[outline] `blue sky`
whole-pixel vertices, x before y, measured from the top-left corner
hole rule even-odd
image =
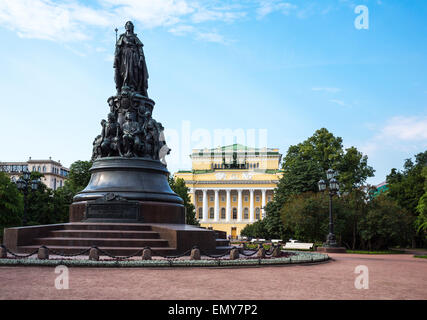
[[[3,48],[0,52],[1,138],[0,162],[52,157],[68,166],[75,160],[88,160],[91,155],[93,138],[100,132],[100,121],[108,112],[107,98],[115,93],[112,62],[116,26],[123,33],[126,20],[133,20],[135,31],[143,42],[149,74],[149,96],[156,101],[154,117],[167,128],[167,141],[173,152],[168,158],[168,167],[171,172],[192,167],[188,155],[192,148],[215,147],[214,131],[223,129],[255,131],[255,146],[259,146],[261,132],[267,132],[267,147],[277,147],[285,154],[289,145],[301,142],[323,126],[343,139],[345,147],[355,146],[367,156],[377,175],[368,182],[375,184],[382,182],[392,167],[401,168],[404,160],[427,149],[427,2],[422,0],[402,1],[393,0],[369,1],[319,0],[315,1],[291,0],[200,1],[194,0],[102,0],[94,1],[0,0],[0,33]],[[369,29],[356,29],[354,22],[358,14],[354,10],[360,4],[369,9]],[[243,143],[251,144],[247,134]]]

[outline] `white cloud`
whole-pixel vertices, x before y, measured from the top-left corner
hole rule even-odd
[[[297,8],[297,6],[288,2],[286,2],[279,0],[262,0],[264,1],[260,1],[259,6],[257,10],[257,15],[259,19],[260,19],[271,13],[278,11],[282,13],[283,14],[287,15],[293,10]]]
[[[211,9],[207,8],[199,7],[197,11],[193,14],[191,18],[194,23],[200,23],[208,21],[218,21],[232,22],[246,16],[247,13],[243,11],[235,11],[231,9],[233,8],[227,7],[223,7]]]
[[[394,117],[388,121],[387,125],[383,128],[379,136],[383,138],[388,138],[397,139],[403,141],[422,141],[427,142],[427,117],[422,118],[416,117]]]
[[[349,105],[343,101],[342,100],[334,99],[330,99],[329,101],[335,104],[337,104],[343,107],[349,107]]]
[[[167,27],[169,32],[178,35],[194,34],[196,39],[219,43],[225,43],[224,37],[215,31],[204,28],[196,29],[197,26],[205,22],[212,21],[232,22],[245,16],[246,12],[242,11],[240,6],[222,6],[215,2],[211,3],[193,0],[97,0],[98,9],[94,9],[85,5],[83,1],[71,0],[56,2],[49,0],[1,0],[0,5],[0,24],[14,31],[21,37],[49,40],[61,42],[82,41],[91,39],[95,30],[90,27],[100,27],[105,28],[122,25],[127,20],[132,20],[146,28]]]
[[[108,15],[78,4],[69,2],[61,3],[56,3],[46,0],[2,0],[0,3],[0,24],[12,30],[16,31],[20,37],[41,39],[59,41],[64,42],[85,40],[89,38],[85,30],[85,25],[104,26],[108,25]]]
[[[0,0],[0,25],[14,31],[21,37],[41,39],[62,42],[82,41],[92,39],[95,33],[101,28],[105,29],[117,26],[123,26],[125,21],[132,20],[144,29],[163,27],[170,32],[179,36],[192,34],[196,39],[224,44],[228,42],[223,36],[209,26],[209,22],[215,21],[225,23],[230,23],[247,18],[251,13],[260,19],[271,13],[278,12],[286,15],[292,13],[297,15],[304,7],[299,8],[294,4],[281,0],[254,0],[239,2],[232,0],[228,1],[216,0],[95,0],[90,3],[80,0]]]
[[[179,23],[183,17],[194,12],[194,8],[187,0],[106,0],[99,0],[106,8],[117,16],[124,17],[128,20],[134,20],[142,24],[144,28],[153,28],[163,26],[170,26]]]
[[[427,147],[427,116],[415,117],[416,116],[410,117],[397,116],[389,119],[382,127],[378,129],[375,135],[362,146],[363,152],[370,154],[381,150],[389,149],[412,152]]]
[[[190,25],[180,25],[169,29],[168,31],[176,35],[181,36],[191,33],[194,33],[196,30],[196,28]]]
[[[319,91],[331,93],[336,93],[341,91],[341,89],[340,88],[330,87],[314,87],[313,86],[312,91]]]
[[[225,44],[226,42],[223,36],[215,32],[199,32],[196,34],[196,38],[206,41],[211,42],[213,42]]]

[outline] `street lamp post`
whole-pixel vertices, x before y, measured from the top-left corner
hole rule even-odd
[[[319,191],[325,191],[329,184],[328,192],[329,190],[329,233],[327,236],[326,242],[323,247],[338,247],[338,246],[334,232],[334,227],[332,211],[332,199],[335,194],[339,191],[339,185],[338,181],[334,178],[335,174],[335,170],[330,169],[326,171],[327,179],[326,183],[322,178],[318,183]]]
[[[31,190],[34,191],[38,189],[38,184],[40,181],[40,179],[35,179],[31,180],[31,175],[27,168],[26,170],[23,171],[23,175],[16,182],[17,188],[24,193],[24,211],[22,223],[25,227],[27,224],[27,201],[28,191],[29,193],[28,187],[31,186]]]

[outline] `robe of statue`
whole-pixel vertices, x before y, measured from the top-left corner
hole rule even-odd
[[[126,86],[146,96],[147,96],[148,82],[148,73],[145,58],[143,51],[143,45],[135,33],[127,32],[120,36],[116,44],[115,60],[114,62],[116,87],[118,92],[121,92],[122,87]]]

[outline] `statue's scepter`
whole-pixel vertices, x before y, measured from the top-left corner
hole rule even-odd
[[[117,34],[118,30],[119,29],[115,28],[116,40],[116,44],[118,39],[117,38]]]

